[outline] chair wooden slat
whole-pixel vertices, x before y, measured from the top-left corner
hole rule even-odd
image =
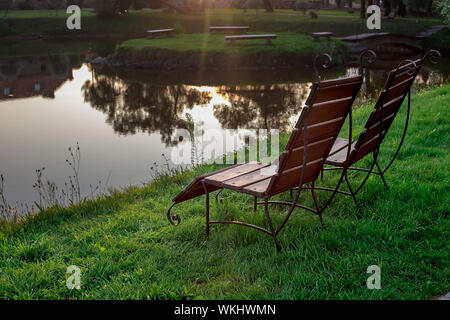
[[[385,96],[383,100],[383,103],[387,103],[398,98],[403,97],[407,94],[407,90],[411,85],[415,78],[411,77],[394,86],[390,87]]]
[[[269,178],[275,174],[275,171],[272,175],[263,174],[262,169],[257,169],[259,170],[253,171],[248,173],[222,182],[223,187],[228,187],[232,189],[241,189],[249,185],[259,182],[268,178]],[[270,165],[266,165],[267,168]],[[209,179],[205,180],[209,182]]]
[[[358,148],[363,145],[374,137],[380,134],[381,126],[382,123],[383,127],[383,131],[387,131],[392,123],[395,117],[395,113],[391,113],[388,117],[384,118],[382,122],[380,121],[373,125],[369,128],[365,130],[361,133],[362,139],[358,139],[358,140],[355,147]]]
[[[267,166],[267,164],[253,162],[249,162],[249,163],[244,164],[231,169],[209,176],[206,178],[210,181],[222,182],[238,176],[246,174],[253,171],[259,170],[259,169]]]
[[[270,189],[271,194],[275,194],[286,191],[298,186],[301,177],[303,166],[298,166],[282,172],[279,176],[277,182],[273,185],[271,191]],[[308,183],[316,179],[322,168],[324,159],[322,158],[309,163],[307,163],[304,174],[304,178],[303,182]]]
[[[302,145],[301,147],[292,149],[291,151],[284,151],[284,153],[281,157],[282,160],[280,162],[286,171],[287,170],[297,166],[303,161],[304,148]],[[318,159],[323,157],[323,149],[329,147],[330,141],[334,140],[332,136],[323,140],[313,143],[309,144],[307,147],[307,162],[311,162]]]
[[[383,108],[379,108],[374,110],[370,115],[368,120],[365,125],[365,129],[366,128],[373,123],[380,121],[382,113],[384,118],[385,118],[398,111],[404,99],[404,97],[399,97],[396,99],[392,100],[383,106]]]
[[[355,163],[364,157],[371,152],[378,146],[379,142],[380,135],[377,135],[370,140],[366,142],[358,149],[354,149],[354,154],[352,158],[352,163]]]
[[[307,125],[311,125],[336,119],[342,117],[343,111],[348,105],[349,101],[354,97],[348,96],[343,98],[320,103],[313,105],[313,110],[308,117]]]
[[[242,191],[247,193],[254,194],[260,196],[264,196],[266,192],[271,181],[271,177],[253,184],[247,186],[242,189]]]
[[[316,104],[330,101],[349,97],[352,97],[354,90],[354,85],[351,84],[353,83],[349,83],[341,86],[333,86],[324,88],[320,90],[319,88],[317,96],[314,100],[315,105]]]

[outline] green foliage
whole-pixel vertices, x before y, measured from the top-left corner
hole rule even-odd
[[[450,5],[449,0],[437,0],[435,3],[436,10],[437,10],[440,15],[444,20],[445,23],[449,25],[450,25]]]
[[[183,219],[177,229],[170,226],[165,215],[173,197],[196,176],[222,167],[207,165],[170,177],[165,177],[141,189],[132,188],[97,201],[89,201],[67,209],[53,208],[39,214],[16,226],[4,225],[0,229],[0,298],[5,299],[345,299],[426,299],[448,292],[449,264],[450,245],[448,240],[450,195],[448,189],[450,157],[448,153],[450,122],[449,107],[450,89],[448,85],[426,93],[414,94],[412,118],[404,147],[390,171],[386,175],[390,188],[386,191],[378,177],[371,178],[358,196],[359,206],[355,206],[350,198],[338,195],[323,216],[328,229],[322,231],[316,215],[296,209],[280,236],[286,251],[276,253],[272,238],[255,230],[233,226],[214,227],[209,238],[204,235],[204,198],[193,199],[174,208]],[[246,220],[250,223],[264,224],[264,212],[260,206],[256,213],[252,213],[253,199],[247,195],[226,191],[221,195],[222,203],[211,202],[211,216]],[[381,157],[393,153],[403,128],[401,121],[396,120],[384,142]],[[65,285],[66,269],[71,264],[81,267],[81,290],[68,290]],[[375,263],[382,269],[382,290],[368,290],[366,268]],[[361,129],[374,106],[365,106],[354,111],[356,133]],[[286,206],[272,209],[274,223],[278,225],[286,215]],[[323,177],[330,185],[337,182],[338,176],[329,172]],[[303,204],[312,205],[309,193],[300,197]],[[403,119],[406,113],[405,104],[398,115]],[[280,200],[288,200],[289,195],[281,195]],[[280,140],[285,144],[288,137],[283,135]]]

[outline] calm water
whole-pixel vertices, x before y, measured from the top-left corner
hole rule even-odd
[[[89,195],[91,186],[97,186],[99,180],[115,187],[138,185],[151,179],[149,170],[154,162],[163,163],[162,154],[170,155],[172,149],[177,147],[177,129],[190,128],[195,124],[205,130],[211,128],[219,129],[268,128],[288,130],[296,119],[308,94],[313,77],[311,69],[278,72],[270,71],[225,73],[221,72],[189,73],[162,73],[115,70],[94,70],[84,62],[85,55],[63,56],[59,55],[0,59],[0,172],[6,177],[6,195],[11,204],[16,202],[30,204],[40,199],[33,187],[36,169],[45,167],[44,178],[53,181],[59,186],[63,186],[71,172],[66,162],[68,155],[67,147],[80,143],[81,151],[80,182],[84,195]],[[372,70],[366,74],[366,82],[359,101],[375,96],[385,81],[386,72],[382,70]],[[426,67],[416,82],[420,86],[448,82],[450,75]],[[338,67],[324,73],[324,79],[357,73],[357,68]]]

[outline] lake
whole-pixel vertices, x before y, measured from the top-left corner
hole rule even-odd
[[[173,149],[179,147],[181,139],[178,134],[180,129],[192,130],[193,126],[202,130],[251,129],[276,129],[288,131],[299,115],[314,77],[312,67],[305,66],[304,70],[221,71],[185,72],[159,72],[131,70],[94,69],[84,61],[91,52],[69,55],[40,55],[0,58],[0,173],[5,176],[5,193],[10,204],[33,206],[40,198],[36,186],[36,170],[44,168],[41,179],[52,181],[60,191],[70,192],[70,176],[75,175],[66,160],[70,160],[69,147],[76,148],[78,142],[80,150],[79,180],[83,196],[105,192],[110,187],[118,188],[146,183],[152,180],[151,168],[155,162],[164,168],[165,162],[163,155],[170,159]],[[386,60],[382,67],[366,70],[365,83],[356,105],[364,103],[376,97],[386,78]],[[449,81],[449,73],[440,71],[435,65],[423,68],[414,88],[437,85]],[[324,79],[356,74],[359,69],[355,66],[337,66],[321,73]],[[388,67],[394,67],[399,61],[391,60]],[[449,69],[449,61],[442,62]],[[411,117],[414,122],[414,110]]]

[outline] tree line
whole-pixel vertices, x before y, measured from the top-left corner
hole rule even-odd
[[[334,1],[335,5],[333,7],[330,0],[297,0],[293,1],[285,0],[229,0],[228,5],[233,8],[264,8],[266,12],[273,12],[275,7],[281,7],[288,3],[294,3],[293,9],[304,11],[322,9],[334,9],[341,10],[345,8],[352,12],[355,3],[360,3],[360,18],[366,18],[366,8],[371,5],[381,5],[385,10],[387,16],[394,8],[399,16],[404,16],[408,13],[415,15],[422,13],[429,13],[436,12],[442,15],[448,24],[449,22],[449,0],[337,0]],[[99,16],[114,16],[114,15],[127,12],[130,8],[139,9],[147,7],[157,8],[162,7],[183,14],[195,12],[201,12],[206,8],[214,6],[214,0],[44,0],[38,2],[47,6],[47,9],[58,9],[73,4],[83,7],[87,7],[94,8]],[[37,1],[29,0],[0,0],[0,10],[4,10],[6,16],[11,9],[31,10]]]

